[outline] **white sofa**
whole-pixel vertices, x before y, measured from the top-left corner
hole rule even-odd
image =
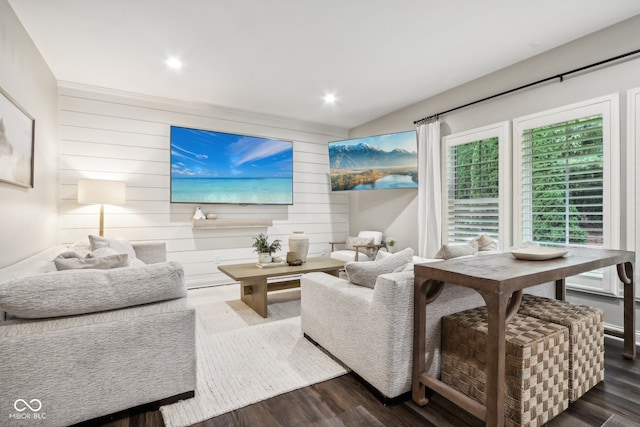
[[[109,415],[123,410],[164,400],[192,396],[196,382],[195,359],[195,311],[187,302],[182,266],[174,262],[166,262],[165,243],[133,243],[138,265],[107,270],[75,270],[57,271],[52,261],[58,253],[70,249],[63,246],[49,249],[19,263],[0,270],[0,309],[8,312],[11,320],[0,321],[0,425],[13,426],[37,425],[64,426]]]
[[[356,285],[343,278],[334,277],[325,273],[310,273],[301,277],[301,320],[303,333],[338,359],[377,390],[384,400],[402,399],[404,394],[411,389],[414,278],[412,268],[407,271],[379,275],[373,288]],[[426,338],[426,367],[431,375],[440,377],[440,354],[441,318],[452,313],[484,305],[484,301],[478,293],[470,289],[446,283],[441,295],[427,307]],[[549,284],[529,289],[531,294],[554,297],[554,284]]]

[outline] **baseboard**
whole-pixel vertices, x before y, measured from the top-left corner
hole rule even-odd
[[[183,393],[166,398],[127,409],[111,414],[84,421],[70,426],[71,427],[87,427],[100,425],[130,417],[137,414],[159,410],[160,407],[177,402],[177,401],[191,398],[195,396],[195,391],[189,391],[184,393]]]
[[[619,338],[624,338],[624,328],[617,325],[611,324],[604,322],[604,330],[605,334]],[[640,346],[640,330],[635,330],[635,344]]]
[[[312,338],[305,333],[303,333],[304,337],[328,355],[335,361],[347,369],[350,375],[351,375],[366,388],[383,404],[388,406],[395,405],[405,402],[411,398],[411,391],[406,392],[398,396],[391,398],[386,396],[378,390],[363,378],[348,367],[320,345]]]

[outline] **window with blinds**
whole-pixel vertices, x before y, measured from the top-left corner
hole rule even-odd
[[[549,244],[603,246],[603,175],[603,119],[601,114],[524,130],[522,136],[522,230],[523,240]]]
[[[499,239],[500,208],[499,203],[499,158],[500,148],[498,136],[449,146],[447,152],[447,242],[465,242],[480,234],[485,233],[497,240]]]

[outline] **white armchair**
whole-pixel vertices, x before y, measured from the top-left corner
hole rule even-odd
[[[374,260],[378,250],[384,246],[382,241],[383,237],[383,233],[378,231],[360,231],[357,237],[349,237],[347,241],[335,242],[329,242],[331,246],[331,252],[330,257],[336,259],[347,262],[352,261],[369,261]],[[338,245],[345,247],[343,249],[335,250]]]

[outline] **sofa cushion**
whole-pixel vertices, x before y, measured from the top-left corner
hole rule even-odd
[[[111,254],[103,256],[83,258],[79,254],[72,252],[63,252],[54,259],[54,263],[58,271],[74,269],[109,269],[129,266],[129,256],[126,254]]]
[[[5,311],[17,317],[26,318],[38,318],[67,316],[115,309],[183,297],[187,295],[184,280],[183,267],[174,261],[144,266],[103,270],[90,269],[68,270],[20,278],[0,283],[0,311]]]
[[[374,288],[378,275],[401,271],[406,265],[412,261],[413,251],[410,247],[406,249],[376,261],[358,262],[349,262],[345,264],[345,269],[350,282],[357,285]]]
[[[136,254],[134,249],[132,245],[126,239],[118,238],[114,239],[110,239],[99,236],[89,235],[89,239],[91,246],[91,250],[94,251],[97,249],[107,247],[114,249],[117,253],[122,254],[127,254],[131,258],[135,258]]]
[[[448,259],[460,257],[465,256],[474,255],[478,253],[478,247],[476,241],[472,241],[465,244],[443,244],[439,250],[434,257],[438,259]]]

